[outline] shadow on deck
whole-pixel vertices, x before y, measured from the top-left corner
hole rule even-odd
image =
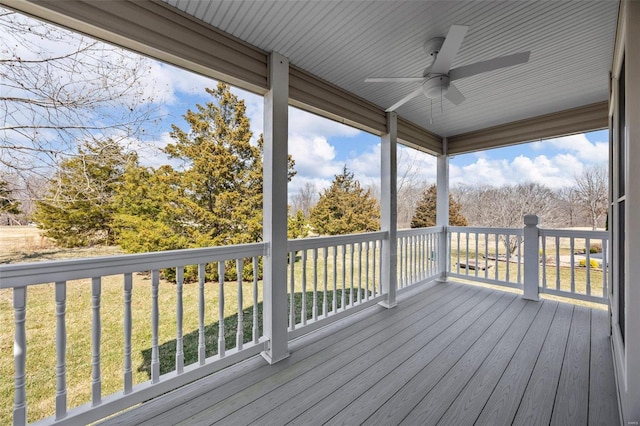
[[[587,424],[619,424],[618,411],[606,311],[547,300],[536,302],[526,301],[513,293],[456,283],[423,286],[402,294],[397,307],[389,310],[376,306],[291,342],[289,359],[270,366],[260,357],[252,358],[107,420],[102,424],[286,424],[406,424],[410,425]]]

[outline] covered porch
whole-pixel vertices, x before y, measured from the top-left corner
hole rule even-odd
[[[543,2],[375,2],[334,2],[324,11],[322,2],[300,2],[288,9],[280,2],[218,2],[158,1],[66,2],[10,0],[8,6],[229,83],[264,96],[264,233],[262,242],[245,245],[23,265],[0,266],[0,288],[12,289],[15,324],[15,377],[13,424],[27,424],[27,289],[44,284],[54,287],[56,320],[55,413],[42,424],[74,424],[103,420],[108,424],[208,423],[459,424],[612,424],[639,420],[637,311],[623,309],[638,301],[637,289],[621,279],[617,268],[638,268],[629,254],[636,241],[637,214],[630,210],[638,190],[628,189],[626,222],[629,239],[620,243],[618,221],[610,232],[563,233],[539,228],[532,217],[519,229],[455,228],[448,225],[448,162],[451,155],[610,127],[616,145],[609,79],[614,48],[638,49],[640,42],[630,29],[640,18],[636,2],[618,2],[553,3]],[[289,104],[381,136],[381,230],[375,233],[287,241],[287,164]],[[388,107],[398,100],[399,88],[365,85],[369,72],[392,77],[415,73],[423,64],[415,56],[425,38],[443,34],[450,25],[465,23],[479,29],[457,66],[525,49],[535,52],[530,69],[508,70],[460,85],[470,101],[455,108],[445,104],[436,109],[425,97],[394,111]],[[396,152],[398,142],[438,156],[438,226],[410,231],[397,230]],[[91,318],[85,329],[91,336],[91,401],[79,406],[69,405],[66,378],[66,307],[68,281],[85,279],[91,290]],[[122,388],[109,396],[102,391],[102,288],[106,276],[119,276],[122,294]],[[149,272],[150,323],[149,382],[132,382],[132,275]],[[550,243],[561,238],[614,244],[616,258],[596,272],[587,253],[583,280],[578,283],[572,258],[569,278],[544,260]],[[175,344],[171,371],[162,371],[158,330],[160,272],[168,267],[175,271]],[[183,272],[187,266],[198,271],[198,361],[187,366],[184,355]],[[252,282],[218,280],[216,301],[205,298],[205,269],[212,264],[223,278],[227,267],[239,269],[252,264]],[[204,311],[217,302],[216,353],[207,351]],[[516,258],[499,263],[498,237],[522,239]],[[236,287],[234,330],[225,330],[225,290]],[[604,304],[605,309],[587,308],[540,298],[542,293]],[[638,87],[636,56],[627,55],[627,89]],[[627,344],[615,342],[612,356],[610,333],[626,320]],[[518,294],[452,282],[457,278],[515,289]],[[617,147],[611,150],[612,176],[620,171]],[[624,221],[625,198],[615,216]],[[241,332],[248,323],[252,327],[249,339]],[[243,301],[251,300],[252,310],[245,313]]]
[[[258,358],[250,359],[100,423],[104,425],[213,424],[286,424],[317,425],[321,424],[494,425],[590,424],[612,425],[620,423],[608,331],[607,310],[548,300],[539,302],[527,301],[511,292],[452,282],[444,284],[423,284],[399,295],[397,310],[374,306],[337,323],[290,342],[290,358],[270,366]]]

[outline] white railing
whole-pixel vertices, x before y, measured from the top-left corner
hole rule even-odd
[[[13,292],[14,328],[14,424],[25,425],[27,418],[27,344],[28,340],[27,295],[29,289],[47,288],[49,300],[55,300],[55,368],[55,415],[44,420],[42,424],[91,422],[155,397],[262,351],[265,346],[261,324],[262,292],[261,265],[267,249],[264,243],[38,263],[0,266],[0,290]],[[400,290],[415,284],[446,276],[524,289],[525,297],[533,282],[534,300],[540,292],[605,303],[607,295],[607,232],[548,230],[531,225],[521,229],[449,227],[446,236],[441,227],[403,230],[397,232],[397,286]],[[382,278],[383,245],[389,243],[387,231],[351,235],[290,240],[288,244],[288,290],[288,337],[292,339],[386,299]],[[68,389],[68,288],[76,291],[90,289],[84,333],[90,336],[91,385],[86,391],[88,403],[70,409]],[[141,299],[147,303],[149,325],[137,321],[136,327],[146,327],[144,368],[148,371],[148,381],[134,377],[132,351],[140,342],[133,335],[135,314],[139,314]],[[122,334],[116,337],[120,349],[103,353],[104,344],[103,327],[117,310],[122,319]],[[120,390],[106,397],[103,390],[104,361],[115,357],[122,378]],[[185,317],[184,291],[193,296],[186,308],[197,303],[197,310]],[[113,306],[106,306],[104,291],[123,295]],[[176,334],[166,333],[161,337],[160,328],[168,322]],[[165,305],[167,292],[176,305],[168,309]],[[184,335],[185,323],[192,319],[187,328],[194,330]],[[450,251],[444,254],[446,242]]]
[[[414,284],[439,277],[442,271],[438,270],[439,238],[442,231],[443,227],[429,227],[427,228],[421,228],[401,230],[397,231],[397,269],[397,281],[399,289],[405,288]]]
[[[541,264],[540,273],[540,292],[594,302],[607,303],[608,276],[607,272],[608,260],[608,232],[602,231],[560,230],[552,229],[539,229],[540,238],[539,247]]]
[[[387,235],[385,231],[359,234],[291,240],[288,241],[289,260],[288,283],[289,305],[289,337],[293,338],[325,324],[330,321],[339,319],[349,313],[354,312],[381,300],[384,297],[380,283],[382,260],[382,245]]]
[[[27,291],[35,286],[46,289],[55,300],[56,330],[55,334],[56,361],[55,414],[40,424],[85,423],[94,421],[167,392],[265,350],[262,335],[262,287],[261,268],[267,245],[258,243],[243,245],[13,265],[0,265],[0,289],[13,292],[15,337],[14,424],[21,425],[27,422],[27,340],[29,320],[27,316]],[[293,240],[288,241],[289,260],[288,269],[289,335],[291,339],[377,303],[387,297],[381,285],[382,249],[388,238],[387,231],[351,235]],[[67,289],[84,291],[88,286],[90,290],[89,318],[82,332],[90,336],[91,368],[90,391],[85,390],[89,403],[69,408],[68,382]],[[114,372],[114,364],[122,373],[121,390],[104,396],[102,375]],[[143,366],[148,372],[148,380],[136,378],[132,353],[145,344]],[[123,326],[120,336],[104,335],[105,323],[116,313],[121,316]],[[185,316],[184,291],[195,297],[187,298],[192,306],[197,301],[198,325]],[[147,304],[149,324],[134,323],[134,317],[140,313],[141,298]],[[138,342],[133,331],[147,326],[148,342]],[[118,348],[105,348],[104,338],[119,340]],[[104,361],[114,357],[114,352],[123,355],[105,368]],[[115,303],[113,297],[105,298],[106,292],[123,295]],[[168,291],[176,305],[166,306]],[[175,327],[175,334],[166,335],[166,326]],[[190,344],[184,347],[187,336]]]
[[[608,303],[607,293],[608,283],[608,233],[604,231],[593,231],[550,229],[541,229],[534,225],[518,229],[509,228],[465,227],[452,226],[448,228],[449,256],[450,261],[447,270],[447,277],[469,280],[521,289],[537,298],[538,292],[598,303]],[[529,251],[534,254],[529,262],[524,254]],[[533,238],[525,237],[525,232],[532,232]],[[530,268],[527,262],[537,265]]]
[[[448,230],[450,261],[447,276],[517,288],[522,288],[523,282],[523,252],[522,248],[523,234],[523,229],[479,227],[466,227],[450,226]]]
[[[52,424],[58,421],[66,421],[76,424],[85,424],[162,394],[262,351],[265,346],[258,341],[262,331],[258,327],[260,258],[264,255],[266,244],[259,243],[243,245],[95,258],[0,266],[0,289],[13,289],[13,307],[15,320],[14,357],[15,370],[13,424],[20,425],[27,423],[27,391],[26,387],[28,346],[27,341],[27,291],[34,286],[53,286],[55,298],[56,332],[55,340],[56,364],[55,416],[43,420],[41,424]],[[86,280],[91,289],[90,310],[86,332],[91,334],[91,402],[70,410],[68,406],[67,377],[67,285],[73,280]],[[136,302],[132,296],[134,274],[143,273],[150,275],[149,295],[151,299],[151,325],[149,381],[134,385],[132,362],[132,305]],[[121,391],[105,397],[102,390],[102,360],[104,355],[101,350],[103,321],[113,314],[115,309],[122,309],[123,325],[121,339],[123,351]],[[185,283],[185,270],[197,280],[198,292],[198,320],[197,357],[191,365],[185,365],[183,291]],[[160,318],[171,314],[170,323],[175,322],[175,353],[169,371],[161,371],[159,331]],[[103,277],[120,276],[123,296],[121,307],[102,306]],[[174,283],[176,309],[169,312],[159,310],[159,292],[162,270]],[[217,340],[217,348],[205,348],[205,310],[214,313],[218,329],[217,335],[208,340]],[[232,291],[238,300],[230,323],[235,323],[234,329],[227,330],[225,326],[225,291]],[[205,282],[210,275],[217,275],[217,306],[207,306],[205,295]],[[245,298],[252,300],[252,318],[243,318],[244,305],[243,270],[250,278],[251,294]],[[250,336],[245,337],[244,325],[252,321]],[[225,283],[225,276],[231,278],[235,284]],[[245,259],[250,266],[244,268]],[[226,335],[235,337],[227,341]]]

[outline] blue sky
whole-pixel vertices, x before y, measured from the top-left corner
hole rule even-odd
[[[450,161],[450,177],[452,185],[465,184],[480,184],[499,185],[533,181],[557,189],[572,185],[574,176],[580,174],[585,166],[608,162],[608,132],[605,130],[479,152],[452,157]],[[379,137],[349,127],[294,108],[290,108],[289,125],[289,150],[296,162],[297,175],[289,184],[289,195],[293,195],[307,182],[313,183],[319,191],[329,185],[335,174],[339,173],[346,163],[363,185],[379,185]],[[179,124],[186,109],[208,100],[203,87],[214,87],[217,82],[156,62],[154,73],[155,87],[166,87],[165,101],[163,105],[165,116],[158,134],[157,146],[162,146],[171,140],[168,136],[169,123]],[[406,173],[415,179],[434,182],[436,174],[436,162],[434,157],[402,146],[399,151],[399,174]],[[233,87],[232,91],[245,100],[255,137],[262,131],[262,97]],[[150,161],[161,160],[161,156]]]

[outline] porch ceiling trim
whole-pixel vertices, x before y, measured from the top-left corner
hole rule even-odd
[[[608,102],[600,102],[585,106],[534,117],[459,135],[448,137],[448,154],[459,154],[500,147],[544,139],[603,129],[608,127]]]
[[[124,0],[102,1],[78,0],[57,1],[45,0],[5,0],[5,4],[17,10],[124,47],[143,54],[262,95],[268,90],[268,53],[263,51],[188,15],[168,4],[155,0],[146,1]],[[297,107],[378,135],[386,133],[386,114],[383,109],[300,68],[290,67],[290,104]],[[407,120],[399,119],[398,124],[398,137],[405,145],[432,153],[442,153],[441,137]]]

